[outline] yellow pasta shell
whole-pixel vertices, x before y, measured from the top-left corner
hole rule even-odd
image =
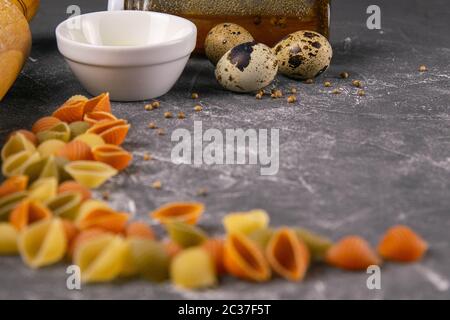
[[[31,183],[39,179],[44,178],[53,177],[59,180],[59,172],[58,167],[53,156],[49,156],[49,157],[41,159],[26,166],[23,171],[23,175],[28,176]]]
[[[66,249],[66,237],[63,225],[60,219],[57,218],[53,219],[45,219],[28,226],[20,233],[18,243],[20,253],[25,263],[32,268],[37,268],[53,264],[61,260],[64,256]]]
[[[227,233],[238,232],[242,233],[246,235],[250,234],[258,230],[266,229],[269,224],[269,217],[267,213],[263,210],[256,209],[248,212],[243,212],[231,213],[227,215],[223,218],[223,222],[225,229]]]
[[[7,223],[0,223],[0,255],[13,255],[18,253],[17,239],[19,234],[16,228],[14,228],[11,224]]]
[[[39,132],[36,135],[38,139],[39,142],[41,143],[48,140],[54,139],[61,140],[65,142],[69,142],[71,136],[70,129],[67,123],[63,122],[60,122],[48,130]]]
[[[73,140],[76,141],[80,141],[84,142],[90,146],[92,148],[106,144],[105,143],[105,140],[104,142],[103,138],[96,134],[92,133],[85,133],[78,136]]]
[[[43,202],[45,202],[52,198],[56,196],[57,192],[58,184],[58,180],[52,176],[48,178],[44,178],[40,179],[33,183],[29,189],[29,198],[33,200],[37,200]]]
[[[34,151],[22,151],[18,153],[10,156],[3,162],[2,168],[2,172],[4,176],[9,177],[19,175],[21,175],[26,167],[32,163],[38,161],[40,157],[39,153]]]
[[[37,150],[41,156],[42,157],[44,158],[49,156],[54,155],[62,148],[67,144],[63,141],[55,139],[51,139],[46,141],[45,141],[38,146]]]
[[[125,242],[121,237],[108,234],[104,234],[82,243],[76,250],[74,254],[74,262],[80,267],[81,271],[82,281],[87,282],[103,282],[110,281],[117,277],[123,268],[126,251],[126,246]]]
[[[104,182],[118,173],[118,171],[110,166],[106,164],[100,162],[92,161],[75,161],[67,164],[64,168],[73,178],[75,180],[81,184],[89,188],[96,188],[102,185]]]
[[[82,200],[82,195],[78,192],[66,192],[57,195],[46,202],[47,207],[52,211],[55,216],[58,216],[72,220],[77,216]]]
[[[4,146],[1,151],[1,157],[2,161],[4,161],[9,157],[20,152],[25,151],[29,151],[34,152],[35,148],[34,144],[27,139],[22,133],[16,133],[10,137]]]
[[[217,278],[216,269],[213,261],[209,254],[202,248],[197,247],[193,248],[187,249],[175,256],[171,264],[170,273],[172,282],[176,285],[184,288],[193,289],[199,289],[211,287],[217,284]]]

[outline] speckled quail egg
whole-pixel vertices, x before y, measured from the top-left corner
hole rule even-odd
[[[228,51],[219,61],[216,67],[215,73],[217,81],[226,89],[236,92],[250,92],[259,90],[269,85],[276,76],[278,69],[278,62],[271,49],[266,45],[254,42],[248,42],[239,45]]]
[[[311,31],[299,31],[289,35],[279,42],[273,49],[273,51],[277,57],[279,64],[279,69],[281,73],[289,77],[297,79],[312,79],[320,75],[329,67],[333,53],[331,45],[325,37],[318,33]]]
[[[223,23],[216,26],[210,30],[205,40],[205,52],[209,60],[215,65],[225,53],[234,47],[242,43],[254,41],[253,37],[247,30],[240,26],[236,24],[232,23]]]

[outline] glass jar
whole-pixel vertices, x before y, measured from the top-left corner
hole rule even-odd
[[[316,31],[328,37],[329,33],[329,0],[124,0],[123,9],[128,10],[147,10],[173,14],[184,17],[195,23],[198,29],[197,52],[203,52],[204,41],[209,30],[219,23],[228,22],[239,24],[250,32],[257,41],[272,46],[288,34],[300,30],[309,30]]]

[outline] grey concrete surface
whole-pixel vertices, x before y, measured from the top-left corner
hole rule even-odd
[[[367,274],[346,272],[314,265],[303,283],[291,283],[278,279],[265,284],[253,284],[226,278],[217,289],[198,292],[180,291],[169,284],[153,285],[140,280],[82,287],[82,291],[67,291],[65,269],[61,265],[36,271],[26,268],[18,258],[0,257],[0,299],[18,298],[109,299],[169,299],[173,298],[204,299],[449,299],[450,257],[450,8],[446,0],[415,0],[381,1],[333,1],[331,38],[335,53],[330,69],[311,86],[280,77],[274,85],[285,90],[296,86],[299,100],[295,105],[288,105],[285,100],[256,99],[251,95],[239,95],[222,90],[214,80],[212,67],[204,58],[192,58],[176,87],[161,99],[162,109],[144,113],[143,103],[113,103],[114,113],[131,121],[133,127],[124,147],[133,151],[136,160],[132,166],[101,189],[111,191],[111,204],[145,217],[147,212],[168,201],[181,200],[197,200],[206,202],[207,212],[200,224],[212,233],[221,233],[220,220],[228,212],[258,207],[269,211],[273,225],[302,225],[337,239],[346,234],[360,234],[375,244],[388,226],[399,223],[409,224],[429,241],[430,251],[421,263],[409,265],[386,263],[382,269],[382,290],[368,290],[366,284]],[[30,60],[15,85],[0,106],[0,134],[2,139],[12,130],[30,126],[38,118],[48,114],[68,97],[84,91],[57,51],[53,31],[56,25],[66,17],[65,10],[68,4],[80,4],[83,12],[100,10],[106,7],[105,1],[45,1],[33,24],[34,44]],[[206,166],[175,165],[170,160],[171,147],[170,132],[180,127],[192,130],[194,120],[202,120],[204,128],[280,128],[280,170],[276,176],[259,176],[259,166]],[[382,10],[382,31],[368,30],[365,26],[367,5],[379,4]],[[353,79],[363,80],[367,96],[359,97],[349,81],[337,78],[341,71],[348,71]],[[196,114],[189,96],[192,91],[198,92],[205,111]],[[184,111],[188,117],[184,120],[163,118],[163,111]],[[160,136],[145,126],[152,120],[167,130],[166,136]],[[343,90],[342,94],[334,95],[320,83],[327,80]],[[148,186],[155,180],[162,180],[163,190],[154,190]],[[206,197],[197,197],[195,190],[204,187],[210,191]],[[155,160],[145,162],[141,160],[144,152],[150,152]],[[416,70],[422,63],[428,66],[429,72],[420,73]]]

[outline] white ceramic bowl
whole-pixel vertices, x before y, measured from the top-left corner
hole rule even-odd
[[[106,11],[86,14],[66,20],[57,27],[56,34],[59,51],[65,58],[75,75],[90,94],[97,95],[103,92],[109,92],[112,100],[121,101],[135,101],[151,99],[165,94],[170,90],[179,78],[196,44],[197,29],[193,23],[186,19],[171,15],[160,13],[140,11]]]

